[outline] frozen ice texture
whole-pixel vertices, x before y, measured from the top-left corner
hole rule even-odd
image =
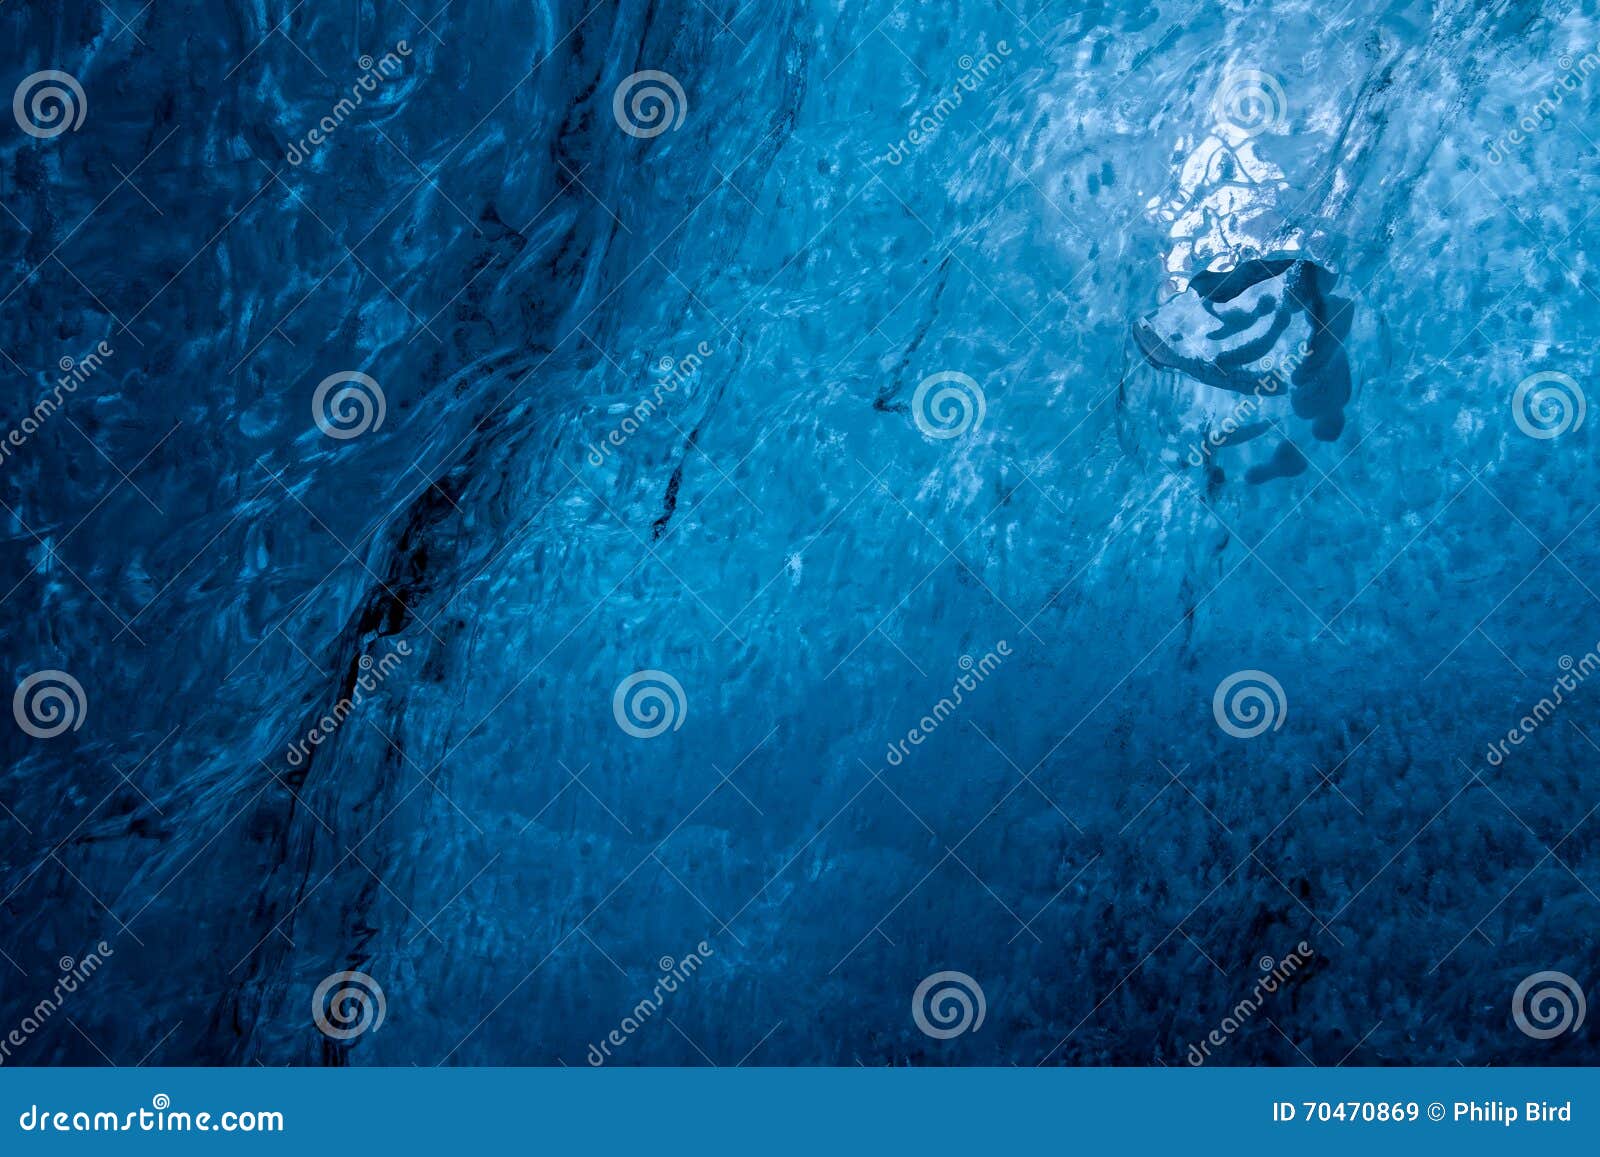
[[[104,340],[112,350],[2,464],[6,677],[66,671],[85,691],[82,725],[48,740],[2,729],[0,1033],[31,1015],[60,973],[104,941],[114,953],[5,1063],[578,1064],[702,941],[707,961],[607,1064],[1176,1064],[1302,941],[1313,959],[1208,1064],[1593,1063],[1594,1031],[1530,1040],[1511,1018],[1518,982],[1543,969],[1595,983],[1600,876],[1595,689],[1583,682],[1522,728],[1600,640],[1593,419],[1550,438],[1527,435],[1512,405],[1519,381],[1550,371],[1592,388],[1600,128],[1591,92],[1534,107],[1600,39],[1594,19],[1568,5],[1164,3],[1152,6],[636,3],[452,3],[424,29],[405,5],[152,4],[121,31],[104,4],[0,6],[5,77],[68,70],[87,94],[82,128],[45,140],[0,126],[0,364],[13,425]],[[1147,365],[1129,331],[1202,272],[1285,253],[1308,255],[1352,303],[1344,426],[1306,438],[1315,413],[1283,421],[1307,468],[1257,485],[1185,466],[1187,408],[1136,402],[1194,379]],[[920,1031],[909,1006],[923,979],[950,970],[972,977],[987,1001],[982,1029],[940,1041]],[[354,970],[384,990],[383,1027],[343,1040],[318,1029],[311,1005],[319,984]],[[1218,726],[1212,696],[1237,671],[1270,673],[1284,692],[1280,726],[1244,740]],[[619,127],[613,94],[647,69],[676,77],[686,106],[679,126],[645,137]],[[683,690],[675,726],[641,739],[619,725],[614,695],[638,671],[666,672]],[[358,437],[325,434],[311,402],[330,375],[361,373],[382,388],[383,421],[337,385]],[[955,436],[916,408],[921,383],[962,373],[982,392],[946,412]],[[1281,104],[1218,102],[1248,72],[1273,77]],[[392,53],[400,63],[345,113],[335,104]]]

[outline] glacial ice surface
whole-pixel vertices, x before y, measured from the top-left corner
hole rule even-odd
[[[1510,1023],[1517,982],[1546,968],[1595,983],[1600,874],[1595,691],[1584,685],[1496,766],[1485,755],[1598,640],[1595,421],[1535,439],[1514,421],[1513,390],[1535,371],[1592,381],[1600,175],[1592,94],[1572,95],[1517,144],[1506,134],[1600,31],[1578,4],[1446,3],[844,4],[581,2],[309,5],[174,0],[117,21],[101,3],[0,6],[6,80],[57,67],[81,80],[89,108],[81,129],[44,142],[0,125],[0,343],[11,424],[101,340],[114,353],[3,466],[6,676],[69,671],[86,693],[82,726],[50,740],[2,729],[0,1029],[13,1025],[102,939],[115,954],[7,1063],[577,1064],[702,940],[707,964],[614,1053],[617,1064],[1180,1064],[1275,961],[1307,943],[1314,962],[1216,1052],[1215,1064],[1593,1063],[1593,1030],[1538,1042]],[[1144,362],[1129,330],[1209,268],[1300,250],[1334,273],[1352,304],[1343,428],[1325,442],[1286,422],[1307,468],[1254,486],[1186,465],[1178,381]],[[909,1005],[919,981],[944,969],[967,973],[986,998],[983,1028],[943,1041],[919,1031]],[[382,1029],[339,1042],[313,1024],[312,991],[343,969],[371,975],[387,998]],[[1212,694],[1235,671],[1269,672],[1284,692],[1281,726],[1245,741],[1217,726]],[[382,386],[384,423],[353,439],[328,438],[310,419],[317,384],[348,371]],[[646,138],[619,131],[612,94],[642,69],[676,77],[687,103],[681,126]],[[636,671],[668,672],[684,692],[677,728],[640,740],[618,726],[612,695]],[[957,437],[930,437],[913,400],[931,375],[965,374],[983,393],[983,418]],[[1282,89],[1281,122],[1247,138],[1219,121],[1216,96],[1241,69],[1268,72]],[[406,66],[297,163],[285,159],[351,83],[402,39]],[[1002,640],[1009,653],[923,741],[899,745]],[[377,688],[297,763],[294,746],[377,667]]]

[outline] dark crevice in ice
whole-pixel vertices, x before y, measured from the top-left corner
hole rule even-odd
[[[903,352],[893,374],[886,385],[874,399],[873,410],[880,412],[905,413],[908,405],[897,399],[904,389],[904,377],[909,368],[916,363],[919,351],[939,316],[941,300],[948,286],[952,255],[948,254],[939,262],[937,283],[932,293],[928,310]]]

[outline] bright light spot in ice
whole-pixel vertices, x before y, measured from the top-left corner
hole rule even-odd
[[[1173,170],[1170,197],[1153,196],[1146,205],[1150,218],[1168,225],[1170,244],[1165,257],[1172,292],[1183,292],[1193,274],[1202,270],[1231,268],[1243,259],[1272,250],[1299,249],[1298,238],[1271,240],[1262,228],[1260,219],[1277,208],[1280,193],[1288,187],[1281,168],[1257,155],[1258,138],[1251,138],[1230,125],[1216,125]],[[1176,142],[1179,150],[1186,148],[1185,137]]]

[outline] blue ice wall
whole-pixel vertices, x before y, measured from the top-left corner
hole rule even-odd
[[[1585,4],[1033,3],[518,2],[14,2],[0,7],[0,86],[18,97],[0,128],[0,556],[7,723],[0,730],[0,1023],[6,1064],[1174,1064],[1258,1064],[1589,1063],[1600,1031],[1577,1010],[1600,977],[1596,506],[1594,383],[1598,19]],[[1352,383],[1337,439],[1319,440],[1288,398],[1266,399],[1274,434],[1304,451],[1301,473],[1252,485],[1242,466],[1263,442],[1213,442],[1248,398],[1149,362],[1132,327],[1184,298],[1196,273],[1284,252],[1316,263],[1351,310],[1338,340]],[[1219,319],[1158,336],[1220,343]]]

